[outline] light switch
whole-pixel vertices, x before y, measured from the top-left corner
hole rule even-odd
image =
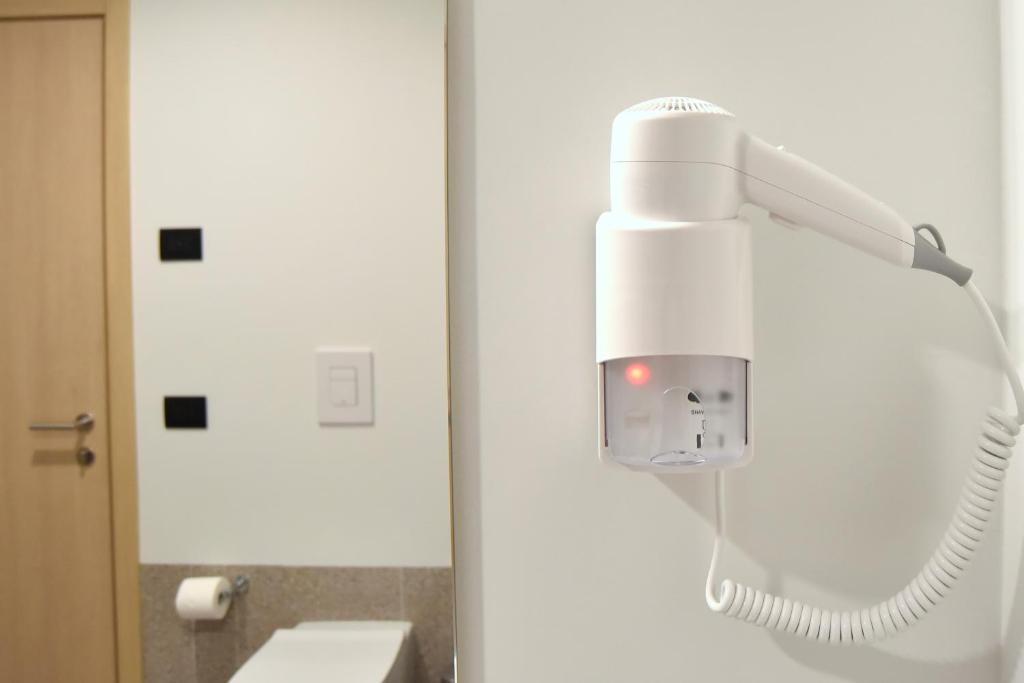
[[[365,349],[353,349],[330,347],[316,348],[316,362],[319,423],[323,425],[342,424],[372,424],[374,419],[373,400],[372,351]]]
[[[358,405],[358,372],[354,366],[330,366],[328,370],[329,400],[333,407],[353,407]]]

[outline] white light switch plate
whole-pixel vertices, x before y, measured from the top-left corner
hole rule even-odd
[[[354,349],[331,347],[318,347],[316,351],[316,365],[318,400],[318,422],[323,425],[356,424],[372,424],[374,420],[372,351],[365,349]]]

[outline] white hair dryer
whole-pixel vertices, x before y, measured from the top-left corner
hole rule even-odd
[[[1024,412],[1024,390],[991,311],[971,281],[971,270],[948,258],[941,236],[931,225],[912,226],[886,205],[809,162],[744,132],[730,113],[712,103],[685,97],[666,97],[640,103],[618,114],[613,125],[611,152],[611,209],[597,221],[596,308],[601,459],[636,470],[658,472],[716,471],[717,534],[705,593],[712,610],[762,626],[829,643],[864,643],[890,636],[917,622],[949,592],[965,570],[990,520]],[[724,469],[747,463],[752,456],[751,412],[753,344],[750,224],[737,213],[745,202],[767,209],[776,222],[791,228],[808,227],[896,265],[937,272],[963,287],[976,305],[994,339],[1017,403],[1017,417],[992,407],[982,428],[982,437],[954,519],[931,560],[903,591],[873,607],[850,612],[824,610],[725,580],[716,590],[714,579],[724,527]]]

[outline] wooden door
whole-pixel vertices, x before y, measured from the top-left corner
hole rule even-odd
[[[0,681],[106,683],[117,680],[109,459],[108,454],[104,266],[103,20],[99,18],[0,20]],[[90,430],[29,431],[31,422],[71,422],[79,413],[92,413],[95,422]],[[85,447],[96,455],[92,464],[80,464],[78,454]]]

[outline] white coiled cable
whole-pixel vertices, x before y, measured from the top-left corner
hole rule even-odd
[[[714,592],[715,577],[725,525],[724,472],[716,471],[716,535],[706,587],[706,602],[713,611],[761,626],[832,644],[860,644],[881,640],[905,630],[921,619],[949,593],[966,570],[994,513],[996,503],[1024,415],[1024,389],[997,323],[988,305],[972,282],[963,287],[979,310],[995,343],[1017,407],[1017,416],[1012,416],[996,407],[990,408],[982,427],[972,465],[951,523],[930,560],[908,586],[888,600],[858,611],[831,611],[751,588],[729,580],[722,581],[717,597]]]

